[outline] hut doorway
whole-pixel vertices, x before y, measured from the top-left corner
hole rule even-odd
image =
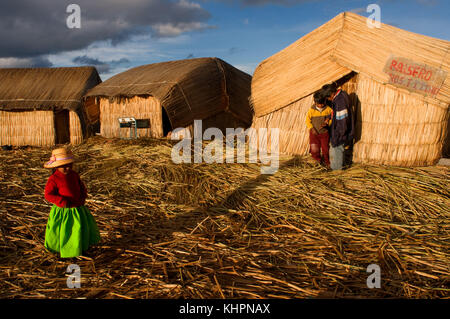
[[[63,144],[70,143],[70,118],[69,111],[67,110],[61,110],[63,111],[55,112],[54,115],[55,139],[55,144]]]
[[[166,111],[164,107],[160,107],[162,108],[162,121],[163,131],[163,135],[165,138],[168,134],[170,132],[173,130],[172,126],[170,122],[170,120]]]
[[[442,157],[446,158],[450,158],[450,113],[448,113],[447,116],[448,117],[447,124],[447,128],[446,137],[444,140],[444,144],[443,148]]]

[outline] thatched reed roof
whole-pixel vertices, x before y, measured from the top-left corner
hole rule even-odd
[[[362,73],[379,82],[386,83],[389,77],[383,70],[385,63],[392,54],[447,71],[447,76],[439,94],[433,98],[423,97],[426,102],[448,105],[450,101],[450,42],[417,34],[384,24],[379,28],[368,28],[367,23],[367,18],[348,12],[340,14],[320,27],[300,39],[288,47],[262,62],[255,71],[252,83],[252,102],[257,117],[267,114],[284,107],[320,89],[322,85],[339,79],[352,71]]]
[[[229,64],[217,58],[199,58],[158,63],[140,66],[119,74],[111,78],[89,91],[85,97],[107,97],[111,99],[123,97],[142,96],[152,96],[159,99],[166,110],[173,128],[186,126],[192,123],[194,119],[205,119],[226,110],[247,124],[251,124],[253,114],[248,101],[251,88],[251,76],[235,68]]]
[[[64,68],[12,68],[0,69],[0,110],[8,111],[43,110],[59,110],[64,109],[77,110],[81,105],[83,95],[91,88],[101,82],[101,80],[95,67],[66,67]]]

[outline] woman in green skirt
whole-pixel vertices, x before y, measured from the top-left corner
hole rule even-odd
[[[84,206],[87,195],[87,190],[80,177],[72,168],[74,160],[73,155],[70,151],[64,148],[58,148],[53,151],[49,162],[45,163],[44,168],[53,168],[53,173],[48,180],[45,189],[45,196],[46,200],[54,204],[51,209],[45,233],[45,247],[52,252],[59,253],[61,258],[69,258],[79,256],[91,246],[100,241],[100,234],[96,223],[88,208]]]

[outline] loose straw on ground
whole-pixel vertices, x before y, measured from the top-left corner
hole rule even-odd
[[[260,175],[259,164],[173,164],[170,158],[172,143],[166,140],[116,141],[96,137],[73,148],[78,160],[76,166],[89,190],[88,204],[99,226],[102,241],[82,258],[62,259],[44,250],[44,231],[51,205],[44,200],[43,191],[49,172],[41,164],[48,159],[51,149],[16,149],[12,151],[0,151],[0,298],[10,298],[448,298],[450,294],[450,228],[449,223],[450,185],[450,171],[447,167],[402,168],[362,165],[358,164],[343,172],[327,172],[307,158],[293,157],[281,161],[279,171],[273,175]],[[68,289],[66,283],[66,268],[73,262],[81,267],[81,289]],[[366,269],[371,263],[381,266],[381,289],[368,289]]]

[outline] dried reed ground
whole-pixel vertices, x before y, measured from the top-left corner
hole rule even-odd
[[[175,165],[170,160],[171,142],[164,140],[113,141],[96,137],[74,148],[78,161],[76,166],[89,190],[87,204],[99,225],[102,241],[82,258],[60,259],[43,248],[45,228],[51,205],[43,198],[43,190],[50,172],[41,167],[51,153],[51,148],[18,149],[0,152],[0,298],[321,298],[449,298],[450,292],[449,167],[408,168],[356,165],[343,172],[328,172],[317,166],[308,158],[292,158],[282,161],[279,171],[273,176],[261,175],[257,164],[194,164]],[[66,267],[74,262],[81,267],[82,288],[69,290],[66,285]],[[373,262],[381,267],[382,289],[367,289],[367,266]]]

